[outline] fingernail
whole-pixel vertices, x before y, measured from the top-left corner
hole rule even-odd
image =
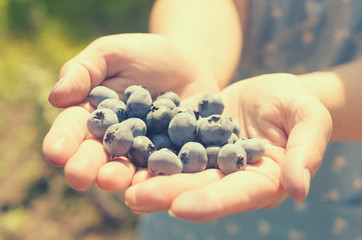
[[[174,213],[170,208],[168,211],[168,213],[169,215],[174,218],[178,219]]]
[[[307,196],[309,191],[311,178],[311,175],[309,170],[305,169],[303,174],[304,180],[304,186],[305,192],[305,196]]]
[[[57,88],[63,83],[65,78],[63,76],[56,84],[53,88],[52,91],[53,91]]]

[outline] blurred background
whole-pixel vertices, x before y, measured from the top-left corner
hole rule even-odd
[[[92,41],[101,36],[125,32],[146,32],[149,14],[153,1],[149,0],[110,0],[106,1],[86,0],[0,0],[0,170],[0,240],[25,240],[35,239],[39,240],[48,239],[64,240],[133,239],[134,229],[137,223],[137,216],[131,213],[123,204],[123,192],[114,193],[104,192],[95,187],[83,192],[76,191],[68,187],[63,176],[63,169],[49,164],[43,159],[41,148],[42,140],[60,109],[53,108],[47,101],[48,94],[57,80],[60,67]]]

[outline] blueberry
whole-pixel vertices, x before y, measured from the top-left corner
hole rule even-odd
[[[105,133],[103,140],[103,146],[106,151],[111,155],[115,157],[122,156],[126,156],[126,155],[130,149],[133,143],[134,138],[131,129],[124,124],[122,123],[118,123],[109,127]]]
[[[124,121],[127,117],[126,110],[126,106],[124,102],[119,99],[105,99],[98,105],[97,109],[101,109],[104,108],[109,109],[116,113],[116,114],[118,118],[118,122],[120,122]]]
[[[198,105],[198,108],[200,116],[205,117],[207,117],[216,114],[222,114],[222,113],[224,109],[224,104],[222,99],[219,94],[215,93],[208,93],[201,98]]]
[[[140,90],[143,91],[141,90],[146,90],[146,91],[148,90],[144,87],[140,85],[131,85],[125,89],[124,92],[124,98],[126,102],[127,102],[130,96],[136,91]]]
[[[167,134],[154,134],[150,136],[151,141],[152,141],[156,148],[158,150],[162,148],[176,149],[177,148],[173,143],[170,138]]]
[[[151,106],[150,110],[147,115],[145,121],[149,133],[159,133],[166,132],[168,129],[169,124],[172,118],[172,112],[170,108],[166,106],[162,105],[158,107],[152,106]]]
[[[234,144],[226,144],[220,149],[217,160],[218,165],[220,170],[222,170],[225,174],[229,174],[236,171],[241,170],[245,168],[247,163],[247,155],[245,151],[241,146]]]
[[[146,168],[149,156],[153,153],[156,149],[154,145],[148,137],[144,136],[138,136],[134,138],[132,147],[130,149],[128,153],[128,155],[131,161],[135,166],[143,168]]]
[[[119,99],[119,97],[117,93],[113,90],[107,87],[103,86],[97,86],[90,91],[88,98],[88,100],[92,106],[93,105],[96,109],[98,106],[103,100],[108,99]]]
[[[196,110],[192,105],[188,104],[183,104],[181,107],[188,109],[189,112],[193,112],[197,120],[199,117],[199,112],[197,111]]]
[[[145,90],[138,90],[134,92],[130,96],[127,101],[126,108],[127,106],[127,116],[130,117],[145,118],[149,110],[152,103],[152,99],[150,94],[147,90],[143,89]]]
[[[191,115],[187,113],[180,113],[176,115],[175,115],[170,122],[168,129],[168,134],[171,140],[176,146],[181,147],[186,143],[191,141],[195,138],[197,126],[196,119]]]
[[[154,152],[149,156],[148,163],[148,168],[150,172],[153,176],[162,175],[170,175],[183,172],[182,171],[182,162],[174,152],[168,149],[164,148]]]
[[[95,109],[90,115],[87,121],[87,127],[90,133],[94,135],[95,137],[99,138],[103,138],[104,135],[108,127],[119,122],[117,116],[112,110],[108,109]]]
[[[233,132],[228,140],[228,144],[229,143],[233,144],[234,143],[238,140],[239,140],[238,136],[234,133]]]
[[[157,108],[163,105],[169,107],[171,110],[175,108],[176,107],[175,103],[171,100],[166,98],[162,98],[160,99],[156,99],[152,104],[152,106],[157,107]]]
[[[224,145],[228,140],[232,134],[232,128],[231,121],[229,118],[222,115],[211,115],[211,116],[204,118],[200,118],[198,121],[198,129],[197,131],[198,137],[204,145],[208,146],[209,145]]]
[[[183,172],[188,173],[192,173],[199,172],[206,169],[207,163],[207,154],[206,150],[202,144],[195,142],[189,142],[185,144],[184,144],[180,150],[178,156],[181,160],[183,164]]]
[[[234,118],[230,117],[231,122],[233,129],[233,133],[237,135],[238,137],[240,133],[240,125],[239,121],[238,121]]]
[[[175,92],[171,91],[166,91],[168,92],[164,92],[160,93],[161,94],[157,97],[157,101],[158,99],[162,99],[164,98],[172,100],[175,104],[177,106],[181,105],[180,104],[180,98]]]
[[[235,144],[240,146],[243,147],[247,154],[247,163],[254,163],[260,160],[261,158],[264,154],[265,150],[265,146],[263,142],[259,139],[255,138],[242,138],[237,141],[236,142]]]
[[[174,116],[179,113],[187,113],[191,114],[196,120],[196,116],[194,110],[190,109],[192,108],[186,107],[184,106],[186,105],[182,105],[182,106],[175,107],[172,111],[172,115]]]
[[[121,123],[124,124],[130,128],[132,132],[134,137],[141,136],[146,136],[147,132],[147,128],[146,124],[142,119],[136,118],[128,118]]]
[[[212,145],[207,147],[206,148],[207,155],[208,161],[208,163],[206,168],[218,168],[217,159],[218,154],[221,148],[221,146]]]

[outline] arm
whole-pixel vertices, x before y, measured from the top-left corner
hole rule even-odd
[[[182,51],[193,58],[201,65],[213,74],[214,78],[218,81],[220,88],[225,87],[230,80],[237,66],[240,56],[242,44],[242,30],[240,23],[238,8],[245,10],[245,1],[239,1],[236,3],[230,0],[183,0],[179,1],[175,0],[159,0],[155,4],[151,14],[150,23],[150,31],[167,37]],[[240,12],[241,16],[246,15]]]
[[[332,140],[362,140],[362,109],[361,105],[362,101],[362,78],[361,80],[362,58],[324,71],[309,73],[300,76],[310,89],[320,100],[324,104],[331,114],[334,126],[332,136]]]

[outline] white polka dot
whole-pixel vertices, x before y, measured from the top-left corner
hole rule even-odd
[[[311,1],[306,1],[305,4],[305,8],[309,17],[315,16],[321,13],[321,12],[323,8],[321,4],[317,2]]]
[[[260,220],[258,224],[257,231],[260,236],[265,236],[269,234],[271,230],[271,227],[269,223],[265,220]]]
[[[272,42],[271,42],[267,44],[266,44],[264,48],[266,52],[275,52],[277,50],[277,46],[276,43]]]
[[[272,17],[275,19],[280,19],[282,16],[282,10],[279,8],[274,8],[272,11]]]
[[[336,173],[340,173],[348,164],[348,161],[346,157],[342,156],[338,155],[340,156],[336,156],[334,159],[332,167],[332,172]]]
[[[226,231],[229,236],[234,236],[238,234],[240,230],[239,231],[240,227],[234,223],[228,223],[226,226]]]
[[[315,37],[313,33],[309,32],[305,32],[304,34],[303,32],[302,38],[302,42],[304,45],[308,45],[312,43],[314,41]]]
[[[348,224],[347,220],[346,220],[342,218],[337,218],[334,220],[333,227],[333,234],[335,235],[339,235],[347,228],[349,224]]]
[[[341,30],[336,30],[334,34],[334,39],[338,42],[342,41],[347,38],[349,37],[350,33],[351,32],[347,29],[339,29]]]
[[[360,191],[362,188],[362,177],[360,176],[354,176],[353,179],[353,189],[356,191]]]
[[[288,233],[288,236],[290,240],[302,240],[306,239],[307,235],[305,232],[295,229],[290,229]]]
[[[331,189],[331,190],[323,195],[322,198],[325,201],[338,201],[340,198],[340,194],[338,190],[336,189]]]
[[[308,208],[308,204],[305,202],[295,202],[294,204],[294,208],[296,212],[302,212],[307,210]]]

